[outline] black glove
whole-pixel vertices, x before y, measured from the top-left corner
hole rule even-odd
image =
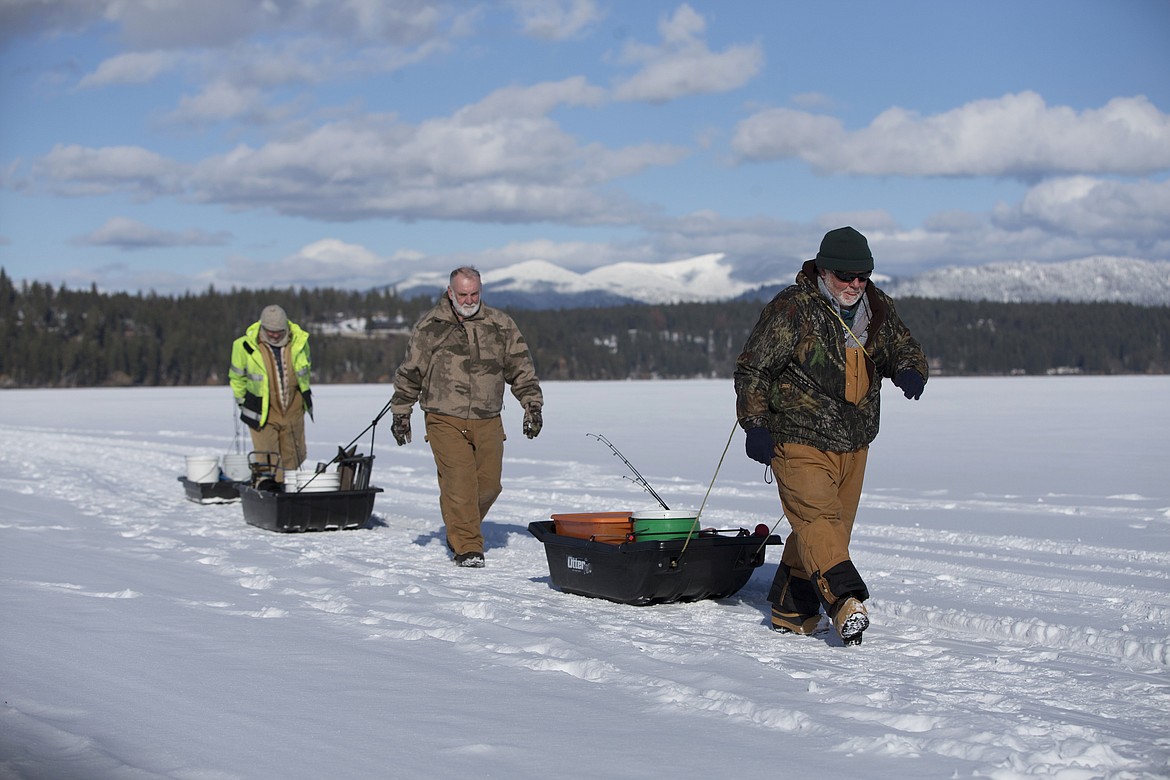
[[[770,431],[764,427],[755,427],[747,430],[745,449],[748,457],[765,465],[769,465],[773,457],[775,445]]]
[[[523,425],[523,433],[530,439],[537,437],[541,431],[543,423],[541,407],[534,403],[526,408]]]
[[[893,383],[903,391],[906,398],[916,400],[920,398],[924,389],[925,381],[923,377],[915,370],[911,368],[905,368],[898,372],[893,379]]]
[[[410,413],[403,414],[394,414],[391,431],[398,445],[401,446],[407,443],[411,442],[411,432]]]

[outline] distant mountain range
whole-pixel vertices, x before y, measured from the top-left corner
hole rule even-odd
[[[483,272],[485,300],[496,306],[529,309],[547,309],[715,301],[739,299],[766,300],[791,283],[797,268],[777,279],[749,281],[736,279],[724,253],[714,253],[662,264],[618,263],[579,274],[538,259]],[[952,300],[987,300],[999,302],[1126,302],[1149,306],[1170,306],[1170,263],[1109,256],[1098,256],[1058,263],[1004,262],[969,267],[945,267],[902,279],[874,274],[875,282],[895,297],[912,296]],[[392,285],[402,297],[433,296],[443,292],[449,280],[446,273],[416,274]]]

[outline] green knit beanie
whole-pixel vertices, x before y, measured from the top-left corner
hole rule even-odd
[[[848,226],[828,231],[822,240],[819,251],[815,259],[816,266],[821,269],[854,273],[872,272],[875,265],[866,237],[853,228]]]

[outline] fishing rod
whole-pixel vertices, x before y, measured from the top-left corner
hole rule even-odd
[[[714,485],[734,435],[737,425],[733,425],[727,441],[699,510],[696,516],[694,525],[688,532],[678,556],[671,563],[672,568],[677,567],[682,558],[686,554],[689,543],[698,525],[698,520],[701,516]],[[591,433],[586,434],[591,437],[606,445],[630,470],[636,477],[634,481],[650,493],[667,512],[671,510],[633,465],[605,436]],[[782,512],[780,517],[770,529],[764,524],[758,524],[754,535],[762,536],[761,543],[754,555],[759,555],[768,543],[769,539],[781,521],[786,518]]]
[[[619,457],[635,476],[634,482],[644,488],[662,507],[665,511],[670,511],[669,507],[659,495],[633,465],[605,436],[591,433],[587,433],[587,435],[596,439],[605,445],[618,457]]]

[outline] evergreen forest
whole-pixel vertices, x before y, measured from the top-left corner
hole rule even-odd
[[[226,384],[231,344],[270,302],[282,305],[292,320],[310,332],[314,383],[389,383],[404,354],[411,324],[435,302],[432,298],[401,299],[388,290],[289,289],[206,291],[173,296],[76,290],[35,282],[16,284],[0,268],[0,387],[172,386]],[[1170,374],[1170,307],[1145,307],[1113,303],[1068,303],[1016,304],[907,298],[896,301],[899,314],[922,344],[935,375]],[[508,309],[529,342],[539,375],[546,380],[589,380],[730,377],[738,354],[765,302],[740,301],[549,310]]]

